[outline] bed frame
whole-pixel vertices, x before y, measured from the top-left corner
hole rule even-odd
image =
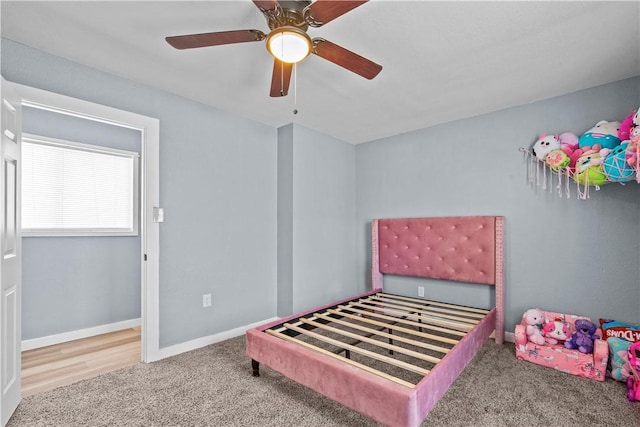
[[[246,336],[247,354],[252,360],[253,376],[259,376],[259,363],[264,364],[287,377],[371,418],[391,426],[418,426],[494,331],[497,345],[504,342],[504,263],[503,250],[504,218],[497,216],[386,219],[372,220],[372,291],[326,305],[248,330]],[[383,278],[385,274],[468,282],[495,286],[495,308],[486,310],[383,293]]]

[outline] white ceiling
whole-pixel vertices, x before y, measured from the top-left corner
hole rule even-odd
[[[325,38],[384,66],[382,73],[370,81],[313,55],[298,66],[295,88],[293,79],[288,97],[269,98],[272,62],[263,42],[237,44],[179,51],[166,44],[164,36],[242,29],[268,30],[264,17],[250,0],[224,1],[100,1],[1,1],[1,36],[59,56],[277,127],[293,122],[355,144],[576,91],[640,74],[640,2],[548,2],[371,1],[320,28],[309,28],[309,36]]]

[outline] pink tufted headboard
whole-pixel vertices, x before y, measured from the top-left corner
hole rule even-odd
[[[406,218],[400,219],[378,219],[372,221],[372,289],[377,290],[383,288],[383,274],[389,274],[496,285],[496,308],[498,312],[496,330],[504,331],[504,300],[504,258],[503,250],[504,216],[466,216],[461,217]]]

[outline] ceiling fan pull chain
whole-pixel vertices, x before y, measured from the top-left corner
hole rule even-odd
[[[293,69],[294,89],[294,106],[293,113],[295,116],[298,112],[297,107],[297,65],[295,62],[293,65]]]

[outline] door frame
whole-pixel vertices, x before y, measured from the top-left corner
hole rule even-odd
[[[159,200],[159,120],[154,118],[39,89],[14,83],[22,105],[61,114],[140,131],[141,136],[140,189],[140,217],[141,251],[140,255],[141,271],[141,361],[152,362],[161,358],[159,344],[159,223],[154,220],[154,208],[160,207]]]

